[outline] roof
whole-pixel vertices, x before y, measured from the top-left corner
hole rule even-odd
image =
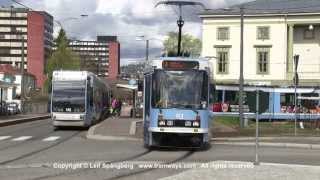
[[[12,75],[21,74],[20,70],[16,68],[11,65],[7,64],[3,64],[5,65],[0,65],[0,73],[10,74]]]
[[[16,86],[16,84],[5,82],[0,80],[0,88],[5,88],[12,87]]]
[[[244,11],[246,15],[254,15],[277,14],[288,14],[313,13],[320,13],[320,1],[318,0],[257,0],[251,2],[235,5],[228,8],[224,8],[209,10],[207,10],[201,13],[200,16],[201,17],[208,15],[239,15],[241,5],[244,9]]]
[[[8,74],[13,75],[19,75],[21,74],[21,70],[17,68],[12,66],[13,65],[7,64],[0,64],[0,73]],[[24,75],[35,76],[27,72],[25,72]]]

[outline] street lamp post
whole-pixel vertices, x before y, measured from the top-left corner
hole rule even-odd
[[[149,59],[149,40],[151,40],[144,37],[146,36],[143,35],[141,36],[137,36],[136,39],[138,41],[145,40],[146,42],[146,48],[145,57],[147,63]]]
[[[243,128],[244,126],[243,108],[243,85],[244,81],[243,72],[243,46],[244,22],[244,8],[242,5],[240,8],[240,15],[241,19],[240,24],[241,28],[240,37],[240,67],[239,84],[239,111],[240,127]]]
[[[146,61],[148,61],[149,57],[149,39],[146,39]]]
[[[299,60],[299,55],[295,55],[294,58],[295,69],[294,80],[294,104],[295,120],[295,136],[297,136],[297,93],[298,77],[297,71]]]
[[[24,91],[24,87],[25,89],[24,84],[25,84],[24,77],[24,68],[25,60],[24,55],[25,57],[24,50],[24,38],[23,34],[20,35],[21,41],[21,63],[20,67],[21,77],[21,87],[20,85],[21,89],[20,93],[21,107],[21,111],[23,114],[24,110],[24,97],[25,99]]]

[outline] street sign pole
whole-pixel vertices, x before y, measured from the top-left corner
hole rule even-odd
[[[258,149],[259,145],[259,138],[258,140],[259,136],[259,92],[257,88],[256,91],[256,130],[255,145],[255,160],[254,165],[259,165]]]

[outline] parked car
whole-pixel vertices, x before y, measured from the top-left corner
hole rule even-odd
[[[8,114],[14,115],[12,114],[18,114],[19,112],[19,105],[18,104],[14,102],[9,102],[11,103],[7,103],[7,110]]]
[[[7,115],[7,104],[5,102],[1,102],[3,103],[0,103],[0,115]]]

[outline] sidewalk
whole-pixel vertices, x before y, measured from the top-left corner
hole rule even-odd
[[[134,135],[130,135],[131,124],[136,122],[137,121],[141,121],[141,119],[133,118],[112,117],[106,119],[98,124],[95,125],[90,128],[87,134],[87,138],[89,139],[104,140],[139,140],[141,139]]]
[[[46,113],[43,113],[39,114],[22,114],[6,116],[0,116],[0,127],[5,126],[7,126],[22,123],[33,121],[37,120],[46,119],[50,117],[50,114]]]
[[[286,179],[294,180],[311,179],[313,180],[320,179],[320,166],[295,165],[291,164],[280,164],[266,163],[262,163],[258,166],[254,166],[252,162],[243,162],[221,161],[208,162],[209,166],[204,165],[199,168],[191,169],[183,172],[179,174],[160,179],[163,180],[179,180],[192,179],[199,180],[197,179],[206,180],[227,180],[231,179],[244,180],[288,180]]]

